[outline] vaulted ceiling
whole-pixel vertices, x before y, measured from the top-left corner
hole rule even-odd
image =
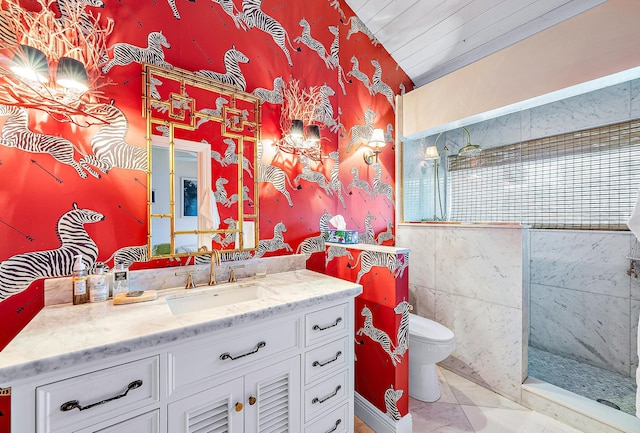
[[[606,1],[602,0],[344,0],[418,87],[465,66]]]

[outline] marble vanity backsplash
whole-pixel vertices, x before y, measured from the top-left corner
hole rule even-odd
[[[187,275],[175,275],[191,271],[195,282],[197,286],[208,285],[210,264],[198,265],[180,266],[139,270],[130,271],[130,277],[129,290],[160,290],[185,286],[187,280]],[[237,279],[252,277],[261,272],[270,274],[305,269],[307,264],[305,255],[297,255],[277,256],[264,258],[225,262],[216,267],[216,281],[221,282],[227,281],[229,276],[229,267],[234,265]],[[72,303],[72,286],[70,277],[46,279],[44,285],[46,306],[68,303]]]

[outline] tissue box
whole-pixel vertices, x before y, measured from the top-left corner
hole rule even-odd
[[[327,231],[323,231],[323,236],[326,242],[331,242],[345,244],[358,244],[358,232],[351,230],[329,230]]]

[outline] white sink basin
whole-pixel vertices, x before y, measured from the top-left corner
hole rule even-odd
[[[261,286],[245,286],[241,287],[218,289],[210,289],[200,290],[194,293],[186,293],[177,295],[167,296],[166,301],[173,315],[181,315],[218,307],[227,306],[259,299],[275,295]]]

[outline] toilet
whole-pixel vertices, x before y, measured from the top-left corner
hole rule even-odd
[[[450,329],[438,323],[423,317],[410,313],[409,318],[409,395],[413,398],[426,402],[433,402],[439,399],[441,394],[435,364],[447,358],[456,347],[455,343],[454,334]]]

